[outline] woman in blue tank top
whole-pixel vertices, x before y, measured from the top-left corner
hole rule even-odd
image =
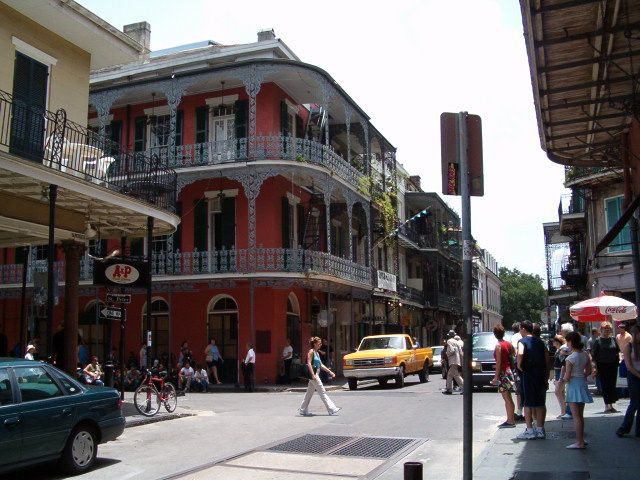
[[[334,373],[322,363],[318,351],[322,342],[319,337],[311,337],[309,341],[310,349],[307,355],[307,362],[305,366],[308,369],[309,381],[306,393],[303,401],[298,411],[300,415],[305,416],[309,415],[308,407],[314,392],[317,391],[330,416],[336,414],[341,408],[336,406],[328,396],[320,378],[319,374],[321,370],[326,372],[331,378],[336,377]]]

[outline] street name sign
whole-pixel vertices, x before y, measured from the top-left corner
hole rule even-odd
[[[131,294],[109,293],[106,296],[106,301],[110,303],[114,303],[127,304],[131,303]]]
[[[120,308],[116,308],[104,307],[100,312],[102,317],[105,318],[110,319],[119,320],[123,318],[123,312]]]

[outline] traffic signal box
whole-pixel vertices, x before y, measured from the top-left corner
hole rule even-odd
[[[460,195],[460,168],[458,150],[459,137],[458,126],[458,115],[465,115],[467,130],[467,161],[469,176],[469,190],[471,196],[484,196],[482,138],[481,119],[478,115],[460,114],[446,112],[441,114],[440,120],[441,126],[441,156],[442,178],[442,194],[447,195]]]

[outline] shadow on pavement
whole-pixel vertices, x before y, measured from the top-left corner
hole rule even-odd
[[[71,478],[60,469],[58,467],[57,462],[50,462],[31,467],[26,467],[23,469],[1,475],[0,476],[0,480],[15,480],[27,478],[30,480],[57,480]],[[94,471],[109,467],[120,462],[120,460],[108,458],[101,458],[98,448],[98,456],[93,467],[90,471]]]

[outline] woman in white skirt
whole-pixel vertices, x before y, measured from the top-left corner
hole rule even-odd
[[[321,362],[318,352],[322,341],[319,337],[311,337],[309,343],[310,349],[308,352],[306,366],[310,377],[306,393],[303,401],[298,411],[301,416],[309,416],[308,407],[314,391],[317,391],[329,414],[332,415],[336,414],[341,408],[336,406],[327,395],[326,391],[321,381],[319,373],[323,369],[331,378],[335,378],[335,374]]]
[[[586,377],[590,375],[592,370],[590,357],[588,353],[583,351],[583,346],[580,334],[576,332],[571,332],[565,336],[567,344],[571,350],[571,354],[566,358],[564,376],[561,380],[566,384],[566,401],[570,407],[576,432],[576,442],[566,447],[568,449],[584,449],[587,445],[584,441],[584,409],[585,403],[592,403],[593,400],[588,390]]]

